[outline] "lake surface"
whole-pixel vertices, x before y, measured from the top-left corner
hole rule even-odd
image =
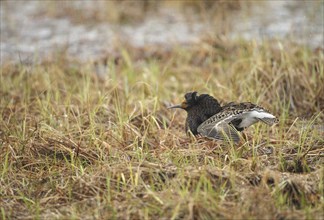
[[[62,51],[69,56],[85,61],[94,60],[113,52],[116,47],[124,44],[134,47],[145,47],[159,45],[166,48],[178,45],[189,45],[198,41],[204,36],[221,36],[231,39],[241,38],[260,42],[270,39],[275,39],[294,42],[314,48],[323,48],[324,42],[324,1],[269,1],[252,1],[248,4],[242,4],[239,9],[230,10],[220,16],[216,16],[212,19],[204,14],[188,10],[184,10],[174,4],[162,4],[158,7],[145,13],[139,21],[115,22],[105,21],[99,17],[112,13],[106,1],[101,1],[94,3],[90,1],[60,1],[56,4],[49,1],[1,1],[1,24],[0,33],[1,63],[7,61],[32,62],[49,58]],[[96,18],[93,22],[90,18],[94,14]],[[68,8],[73,14],[63,10]],[[78,16],[85,19],[77,21]]]

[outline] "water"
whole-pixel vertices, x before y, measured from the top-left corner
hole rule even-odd
[[[242,4],[242,9],[232,11],[226,15],[226,32],[220,28],[219,21],[217,25],[200,14],[186,13],[171,5],[162,5],[157,10],[150,12],[139,22],[127,22],[123,24],[110,22],[75,22],[69,13],[54,17],[51,13],[53,5],[48,2],[36,1],[17,1],[1,2],[1,37],[0,41],[1,57],[1,63],[6,61],[33,62],[37,60],[51,59],[59,51],[63,51],[69,56],[85,61],[94,60],[114,52],[116,46],[125,44],[135,47],[144,47],[158,45],[167,48],[176,45],[189,45],[197,42],[204,36],[222,34],[231,39],[240,38],[260,41],[275,38],[281,40],[287,40],[306,45],[312,48],[323,48],[324,18],[324,5],[323,1],[265,1],[258,3]],[[89,1],[79,1],[67,2],[61,4],[69,4],[69,8],[74,8],[80,11],[82,15],[85,13],[102,14],[106,13],[107,8],[102,6],[105,2],[99,2],[95,4]]]
[[[255,4],[248,10],[243,10],[236,18],[236,22],[234,26],[234,37],[240,36],[246,39],[253,39],[262,40],[271,38],[284,39],[288,39],[294,42],[307,45],[313,48],[320,47],[324,48],[324,1],[282,1],[268,1],[260,5]]]

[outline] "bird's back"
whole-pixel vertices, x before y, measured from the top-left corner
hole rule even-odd
[[[238,136],[233,133],[233,128],[237,131],[241,131],[259,121],[261,121],[269,125],[271,125],[278,122],[277,118],[264,108],[250,102],[236,103],[232,102],[223,106],[221,111],[211,117],[203,123],[198,127],[198,132],[206,135],[207,136],[216,136],[217,138],[221,138],[221,132],[226,131],[225,133],[238,140]]]

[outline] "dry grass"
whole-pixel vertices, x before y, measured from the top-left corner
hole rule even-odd
[[[260,46],[243,42],[228,42],[223,40],[208,39],[189,48],[177,48],[167,51],[157,48],[144,48],[140,50],[128,47],[120,48],[116,56],[107,58],[105,62],[82,64],[63,58],[33,66],[17,65],[2,65],[1,70],[1,87],[0,156],[2,163],[0,167],[0,203],[2,219],[115,219],[215,219],[219,218],[266,219],[323,219],[324,196],[323,169],[324,141],[323,137],[324,79],[323,51],[313,52],[300,46],[270,42]],[[236,101],[252,101],[269,109],[280,118],[280,125],[270,128],[258,123],[247,131],[249,138],[237,145],[187,137],[183,130],[185,112],[166,110],[167,105],[181,101],[185,92],[193,90],[210,93],[223,102]],[[98,67],[106,68],[104,76],[95,74]]]
[[[42,17],[69,18],[70,21],[77,24],[87,24],[92,25],[100,23],[120,24],[125,23],[137,23],[145,20],[146,16],[159,14],[160,7],[170,9],[178,9],[180,13],[185,13],[188,17],[188,19],[192,19],[193,13],[204,19],[208,20],[213,19],[215,23],[220,20],[224,21],[227,12],[231,11],[235,11],[243,7],[248,8],[251,2],[238,0],[234,1],[228,1],[216,0],[212,1],[206,0],[181,1],[155,0],[146,0],[138,1],[120,0],[116,1],[112,0],[110,1],[97,1],[95,5],[91,2],[77,1],[49,1],[42,4],[38,11],[34,16],[42,18]]]

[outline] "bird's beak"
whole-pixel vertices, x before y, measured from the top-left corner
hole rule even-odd
[[[186,101],[183,101],[181,104],[168,107],[168,109],[178,108],[185,109],[189,106],[188,105]]]
[[[168,107],[168,109],[181,108],[182,108],[182,105],[175,105]]]

